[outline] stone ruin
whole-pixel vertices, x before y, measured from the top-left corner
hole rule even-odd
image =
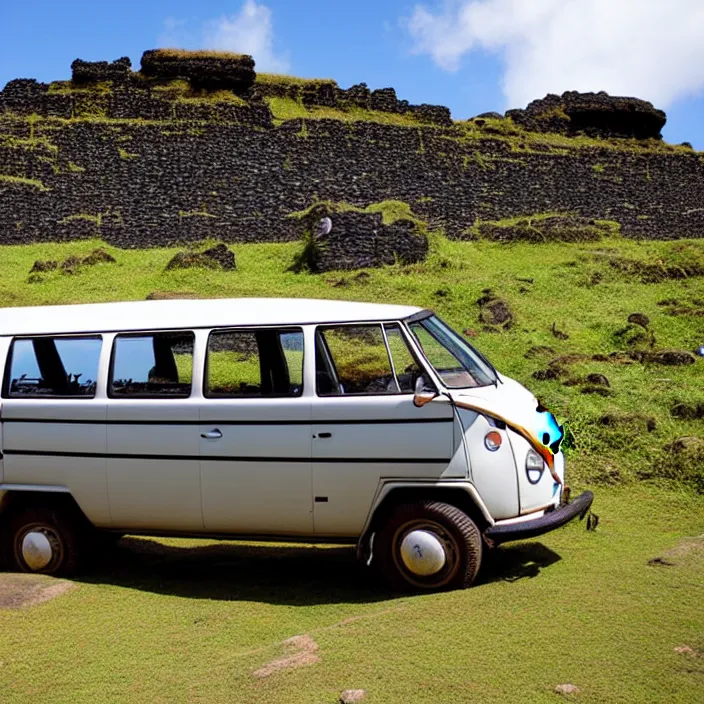
[[[548,94],[545,98],[533,101],[523,110],[508,110],[506,116],[529,131],[542,132],[553,132],[571,135],[582,133],[592,137],[607,138],[661,139],[661,130],[666,122],[666,116],[664,112],[653,107],[651,103],[637,98],[609,96],[606,92],[592,93],[564,92],[562,96]]]
[[[31,79],[11,80],[0,93],[0,243],[12,243],[99,238],[113,245],[130,248],[182,245],[211,240],[227,243],[297,240],[305,230],[294,215],[317,202],[331,203],[331,231],[320,238],[319,266],[323,269],[418,261],[427,251],[426,227],[457,239],[584,241],[618,231],[621,236],[645,239],[704,237],[704,159],[695,150],[663,144],[659,135],[666,115],[645,101],[597,93],[550,95],[519,110],[484,114],[465,122],[454,122],[446,106],[411,105],[389,88],[372,90],[363,82],[343,90],[333,81],[257,75],[252,57],[211,52],[152,50],[143,54],[140,71],[134,72],[128,57],[111,62],[73,61],[71,81],[44,83]],[[395,200],[407,205],[408,218],[388,224],[367,206]],[[305,117],[282,119],[271,113],[275,98],[295,100]],[[586,135],[597,139],[562,141],[556,146],[535,136],[551,132],[570,137]]]
[[[321,203],[311,207],[299,220],[300,236],[307,244],[308,250],[301,261],[292,268],[298,270],[307,269],[315,273],[334,270],[350,270],[369,267],[379,267],[396,263],[408,264],[424,260],[428,251],[428,239],[424,228],[415,220],[408,218],[400,218],[389,224],[384,224],[382,214],[377,212],[362,212],[348,209],[328,203]]]

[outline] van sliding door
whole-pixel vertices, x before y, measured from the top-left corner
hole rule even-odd
[[[207,531],[256,535],[283,535],[310,534],[312,530],[310,400],[303,396],[303,332],[301,328],[218,329],[209,335],[203,400],[200,407],[200,456],[202,500],[205,527]]]
[[[111,513],[115,525],[127,529],[199,532],[203,530],[200,490],[198,434],[198,398],[192,398],[194,359],[194,334],[189,331],[117,335],[114,341],[108,391],[110,398],[107,417],[107,479]]]

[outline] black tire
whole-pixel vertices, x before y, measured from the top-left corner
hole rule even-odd
[[[433,501],[399,505],[393,510],[378,532],[374,542],[374,562],[384,580],[393,590],[427,592],[465,588],[472,584],[478,573],[482,556],[482,539],[476,524],[463,511],[449,504]],[[445,564],[437,573],[427,576],[419,576],[408,569],[401,554],[401,547],[404,537],[414,530],[424,530],[432,533],[444,547]]]
[[[3,550],[7,567],[14,571],[39,573],[57,576],[68,576],[74,574],[80,567],[87,551],[86,528],[81,520],[70,509],[63,506],[35,506],[18,509],[5,518]],[[25,538],[29,532],[37,532],[45,535],[52,547],[52,555],[48,564],[39,568],[34,568],[28,564],[23,554],[22,546]]]

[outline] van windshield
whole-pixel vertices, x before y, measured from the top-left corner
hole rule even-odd
[[[423,319],[409,323],[409,327],[427,359],[447,388],[465,388],[493,385],[499,377],[488,362],[462,338],[448,326],[434,315]]]

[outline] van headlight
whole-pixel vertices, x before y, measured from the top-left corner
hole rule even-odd
[[[528,480],[531,484],[537,484],[541,478],[545,467],[545,463],[542,457],[534,450],[530,449],[527,454],[525,463],[526,473]]]

